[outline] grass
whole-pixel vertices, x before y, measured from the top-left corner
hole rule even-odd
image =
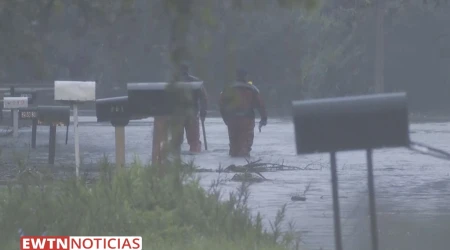
[[[109,163],[103,162],[100,177],[96,183],[88,184],[84,181],[67,180],[50,184],[39,183],[39,180],[23,179],[19,185],[6,187],[0,193],[0,245],[3,250],[19,249],[19,239],[18,230],[22,229],[26,235],[67,235],[101,235],[105,236],[124,235],[133,235],[142,236],[144,240],[144,249],[190,249],[194,250],[257,249],[271,250],[280,249],[299,249],[299,240],[294,230],[282,233],[281,226],[284,220],[285,206],[281,208],[274,221],[270,223],[271,230],[267,231],[263,228],[261,215],[252,217],[247,204],[250,183],[244,183],[224,201],[219,186],[220,181],[214,182],[208,191],[200,187],[199,180],[192,173],[193,165],[173,164],[164,166],[165,175],[160,178],[158,168],[135,163],[129,168],[116,171]]]

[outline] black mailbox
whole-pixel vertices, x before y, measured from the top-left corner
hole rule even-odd
[[[333,152],[348,150],[373,149],[384,147],[403,147],[409,145],[409,128],[407,102],[406,93],[396,93],[392,94],[387,94],[359,96],[344,98],[335,98],[306,101],[293,101],[293,112],[295,132],[295,136],[298,154]]]
[[[96,110],[97,122],[111,122],[113,126],[124,126],[128,125],[130,119],[134,118],[131,113],[129,109],[128,100],[128,96],[120,96],[122,97],[117,97],[100,99],[96,100]]]
[[[37,92],[33,90],[30,91],[16,90],[14,92],[14,97],[28,97],[28,104],[34,104],[34,103],[36,100],[37,96]]]
[[[51,125],[62,124],[66,126],[68,126],[70,122],[70,107],[68,106],[38,106],[37,111],[38,109],[38,119],[40,124],[43,125]]]
[[[194,107],[197,104],[192,100],[196,100],[200,93],[203,82],[180,82],[170,85],[167,83],[160,82],[156,83],[130,83],[127,85],[129,102],[129,106],[133,113],[139,116],[157,116],[172,115],[179,107],[188,108]]]
[[[27,108],[19,109],[19,119],[24,120],[32,120],[37,119],[38,115],[38,111],[36,107],[31,107]]]

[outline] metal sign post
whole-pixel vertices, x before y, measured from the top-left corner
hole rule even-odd
[[[56,151],[56,126],[55,124],[51,124],[49,127],[49,149],[48,160],[48,164],[53,165],[54,163]]]
[[[343,249],[342,244],[341,221],[340,223],[340,206],[339,202],[338,181],[337,167],[336,158],[336,153],[331,151],[330,156],[330,163],[332,187],[333,213],[334,222],[335,244],[337,250],[341,250]]]
[[[31,145],[34,150],[36,147],[37,127],[38,121],[36,118],[32,120],[32,136]]]
[[[377,216],[376,212],[375,191],[374,179],[373,170],[372,149],[367,149],[366,152],[367,161],[368,183],[369,205],[369,210],[371,222],[371,232],[372,248],[373,250],[377,250],[379,249],[378,244],[378,237]]]
[[[62,101],[71,103],[73,110],[74,133],[75,153],[75,169],[76,177],[79,178],[80,159],[79,136],[79,131],[78,124],[79,126],[78,113],[78,104],[84,102],[95,101],[96,85],[95,81],[55,81],[55,92],[54,96],[56,101]]]
[[[18,109],[11,109],[12,113],[13,121],[13,137],[18,137]]]
[[[74,130],[74,134],[75,160],[76,171],[76,175],[77,179],[79,177],[80,159],[79,140],[78,120],[78,107],[76,103],[74,103],[76,102],[72,103],[73,115]]]
[[[13,132],[13,137],[17,137],[14,134],[15,134],[14,129],[16,127],[16,123],[17,125],[18,127],[18,121],[17,123],[15,122],[14,117],[14,113],[12,109],[11,111],[11,115],[13,119],[12,120]],[[15,88],[16,87],[12,86],[10,88],[10,93],[9,97],[15,97]]]
[[[69,122],[66,127],[66,136],[65,143],[67,146],[68,142],[68,138],[69,130],[70,122]]]
[[[306,101],[293,101],[293,113],[297,154],[330,153],[334,221],[335,245],[336,250],[343,250],[338,193],[338,179],[336,155],[337,151],[360,150],[366,150],[367,162],[369,207],[371,230],[371,244],[373,250],[378,250],[378,235],[373,171],[372,150],[377,148],[398,147],[408,147],[410,143],[409,136],[409,128],[406,93],[393,94],[372,95],[343,98],[335,98]]]

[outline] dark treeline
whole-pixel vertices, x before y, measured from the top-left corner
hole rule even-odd
[[[192,20],[186,45],[189,49],[189,61],[192,73],[205,81],[209,92],[213,110],[221,87],[232,79],[235,67],[245,67],[250,73],[251,79],[262,91],[270,108],[288,111],[291,99],[300,99],[372,93],[374,89],[375,17],[375,6],[369,1],[327,1],[312,12],[307,12],[302,8],[282,8],[273,1],[193,0]],[[126,82],[166,81],[170,73],[169,47],[170,29],[170,18],[164,10],[170,1],[156,0],[90,0],[67,1],[59,0],[14,1],[0,0],[0,84],[51,82],[56,79],[94,80],[98,82],[98,98],[123,94]],[[425,3],[421,0],[392,0],[385,3],[384,27],[385,37],[384,77],[385,91],[407,91],[410,97],[412,112],[446,112],[450,106],[450,31],[448,27],[450,20],[449,8],[445,1]]]

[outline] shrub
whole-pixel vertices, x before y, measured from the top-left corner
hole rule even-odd
[[[165,174],[161,178],[157,167],[135,163],[129,168],[123,168],[116,171],[106,161],[96,183],[90,184],[85,180],[77,181],[73,179],[45,184],[35,180],[31,183],[29,179],[22,180],[20,184],[13,187],[4,188],[0,195],[0,246],[4,249],[18,249],[19,240],[18,231],[20,227],[26,235],[40,235],[44,232],[48,235],[101,235],[105,236],[124,235],[134,235],[143,236],[145,249],[280,249],[284,249],[296,242],[292,232],[280,234],[279,226],[284,217],[284,207],[279,213],[276,220],[271,226],[276,231],[269,233],[263,229],[261,216],[252,217],[247,206],[249,184],[243,182],[237,193],[230,193],[228,201],[220,201],[221,192],[216,185],[208,191],[200,187],[198,179],[192,173],[193,165],[171,164],[164,167]]]

